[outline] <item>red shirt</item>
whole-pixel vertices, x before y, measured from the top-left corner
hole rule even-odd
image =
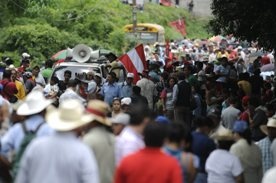
[[[116,170],[115,177],[115,183],[182,183],[182,178],[181,169],[179,164],[176,159],[162,152],[160,148],[151,148],[147,147],[139,151],[124,158],[121,162],[119,166]]]

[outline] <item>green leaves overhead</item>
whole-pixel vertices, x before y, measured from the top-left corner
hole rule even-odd
[[[212,7],[214,18],[210,22],[210,26],[212,30],[215,34],[233,34],[237,37],[250,41],[252,40],[257,41],[263,46],[270,48],[276,48],[276,13],[274,3],[275,5],[275,1],[271,0],[262,1],[258,0],[213,0]]]

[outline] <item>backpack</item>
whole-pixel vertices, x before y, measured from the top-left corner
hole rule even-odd
[[[33,130],[27,131],[26,125],[24,121],[21,125],[24,133],[25,135],[19,147],[19,149],[15,156],[15,157],[12,164],[12,174],[14,178],[15,178],[18,172],[20,164],[20,161],[24,153],[24,152],[29,144],[30,144],[32,140],[36,138],[36,134],[39,129],[44,123],[40,123],[34,131]]]

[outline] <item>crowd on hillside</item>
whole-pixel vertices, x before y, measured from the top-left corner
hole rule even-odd
[[[82,78],[76,77],[78,73],[66,70],[63,75],[63,80],[52,74],[54,61],[47,60],[44,67],[33,65],[30,54],[23,53],[20,65],[17,69],[10,58],[4,56],[1,66],[2,79],[0,83],[1,96],[0,101],[1,146],[0,151],[0,182],[34,183],[53,182],[126,183],[170,182],[175,183],[243,183],[273,183],[276,179],[276,143],[276,122],[274,64],[274,50],[266,50],[258,46],[256,42],[242,42],[230,35],[226,37],[218,36],[205,40],[192,40],[186,39],[143,46],[148,69],[139,74],[141,78],[134,84],[135,73],[127,72],[124,82],[119,82],[120,72],[109,72],[106,78],[92,71],[87,72]],[[106,67],[111,69],[114,64],[110,63]],[[115,60],[117,64],[121,61]]]

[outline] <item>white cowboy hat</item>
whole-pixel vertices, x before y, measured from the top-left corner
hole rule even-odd
[[[232,131],[228,129],[224,128],[219,128],[219,130],[214,134],[213,138],[219,141],[229,141],[234,140],[234,137]]]
[[[98,100],[91,100],[90,102],[89,100],[86,111],[88,113],[95,118],[95,121],[97,121],[102,124],[107,126],[111,126],[111,121],[107,118],[107,114],[110,110],[110,108],[108,104],[102,101]]]
[[[42,91],[35,90],[28,94],[24,102],[18,107],[17,112],[18,115],[26,116],[40,113],[42,111],[54,101],[45,98]]]
[[[268,128],[276,128],[276,116],[272,116],[274,117],[269,118],[267,124],[265,125],[261,125],[260,128],[263,133],[267,135],[268,135]]]
[[[86,114],[85,113],[85,109],[84,107],[78,100],[74,99],[68,99],[61,103],[58,109],[51,109],[47,110],[46,116],[46,120],[49,125],[49,126],[58,131],[69,131],[75,129],[91,122],[94,120],[93,116]]]

